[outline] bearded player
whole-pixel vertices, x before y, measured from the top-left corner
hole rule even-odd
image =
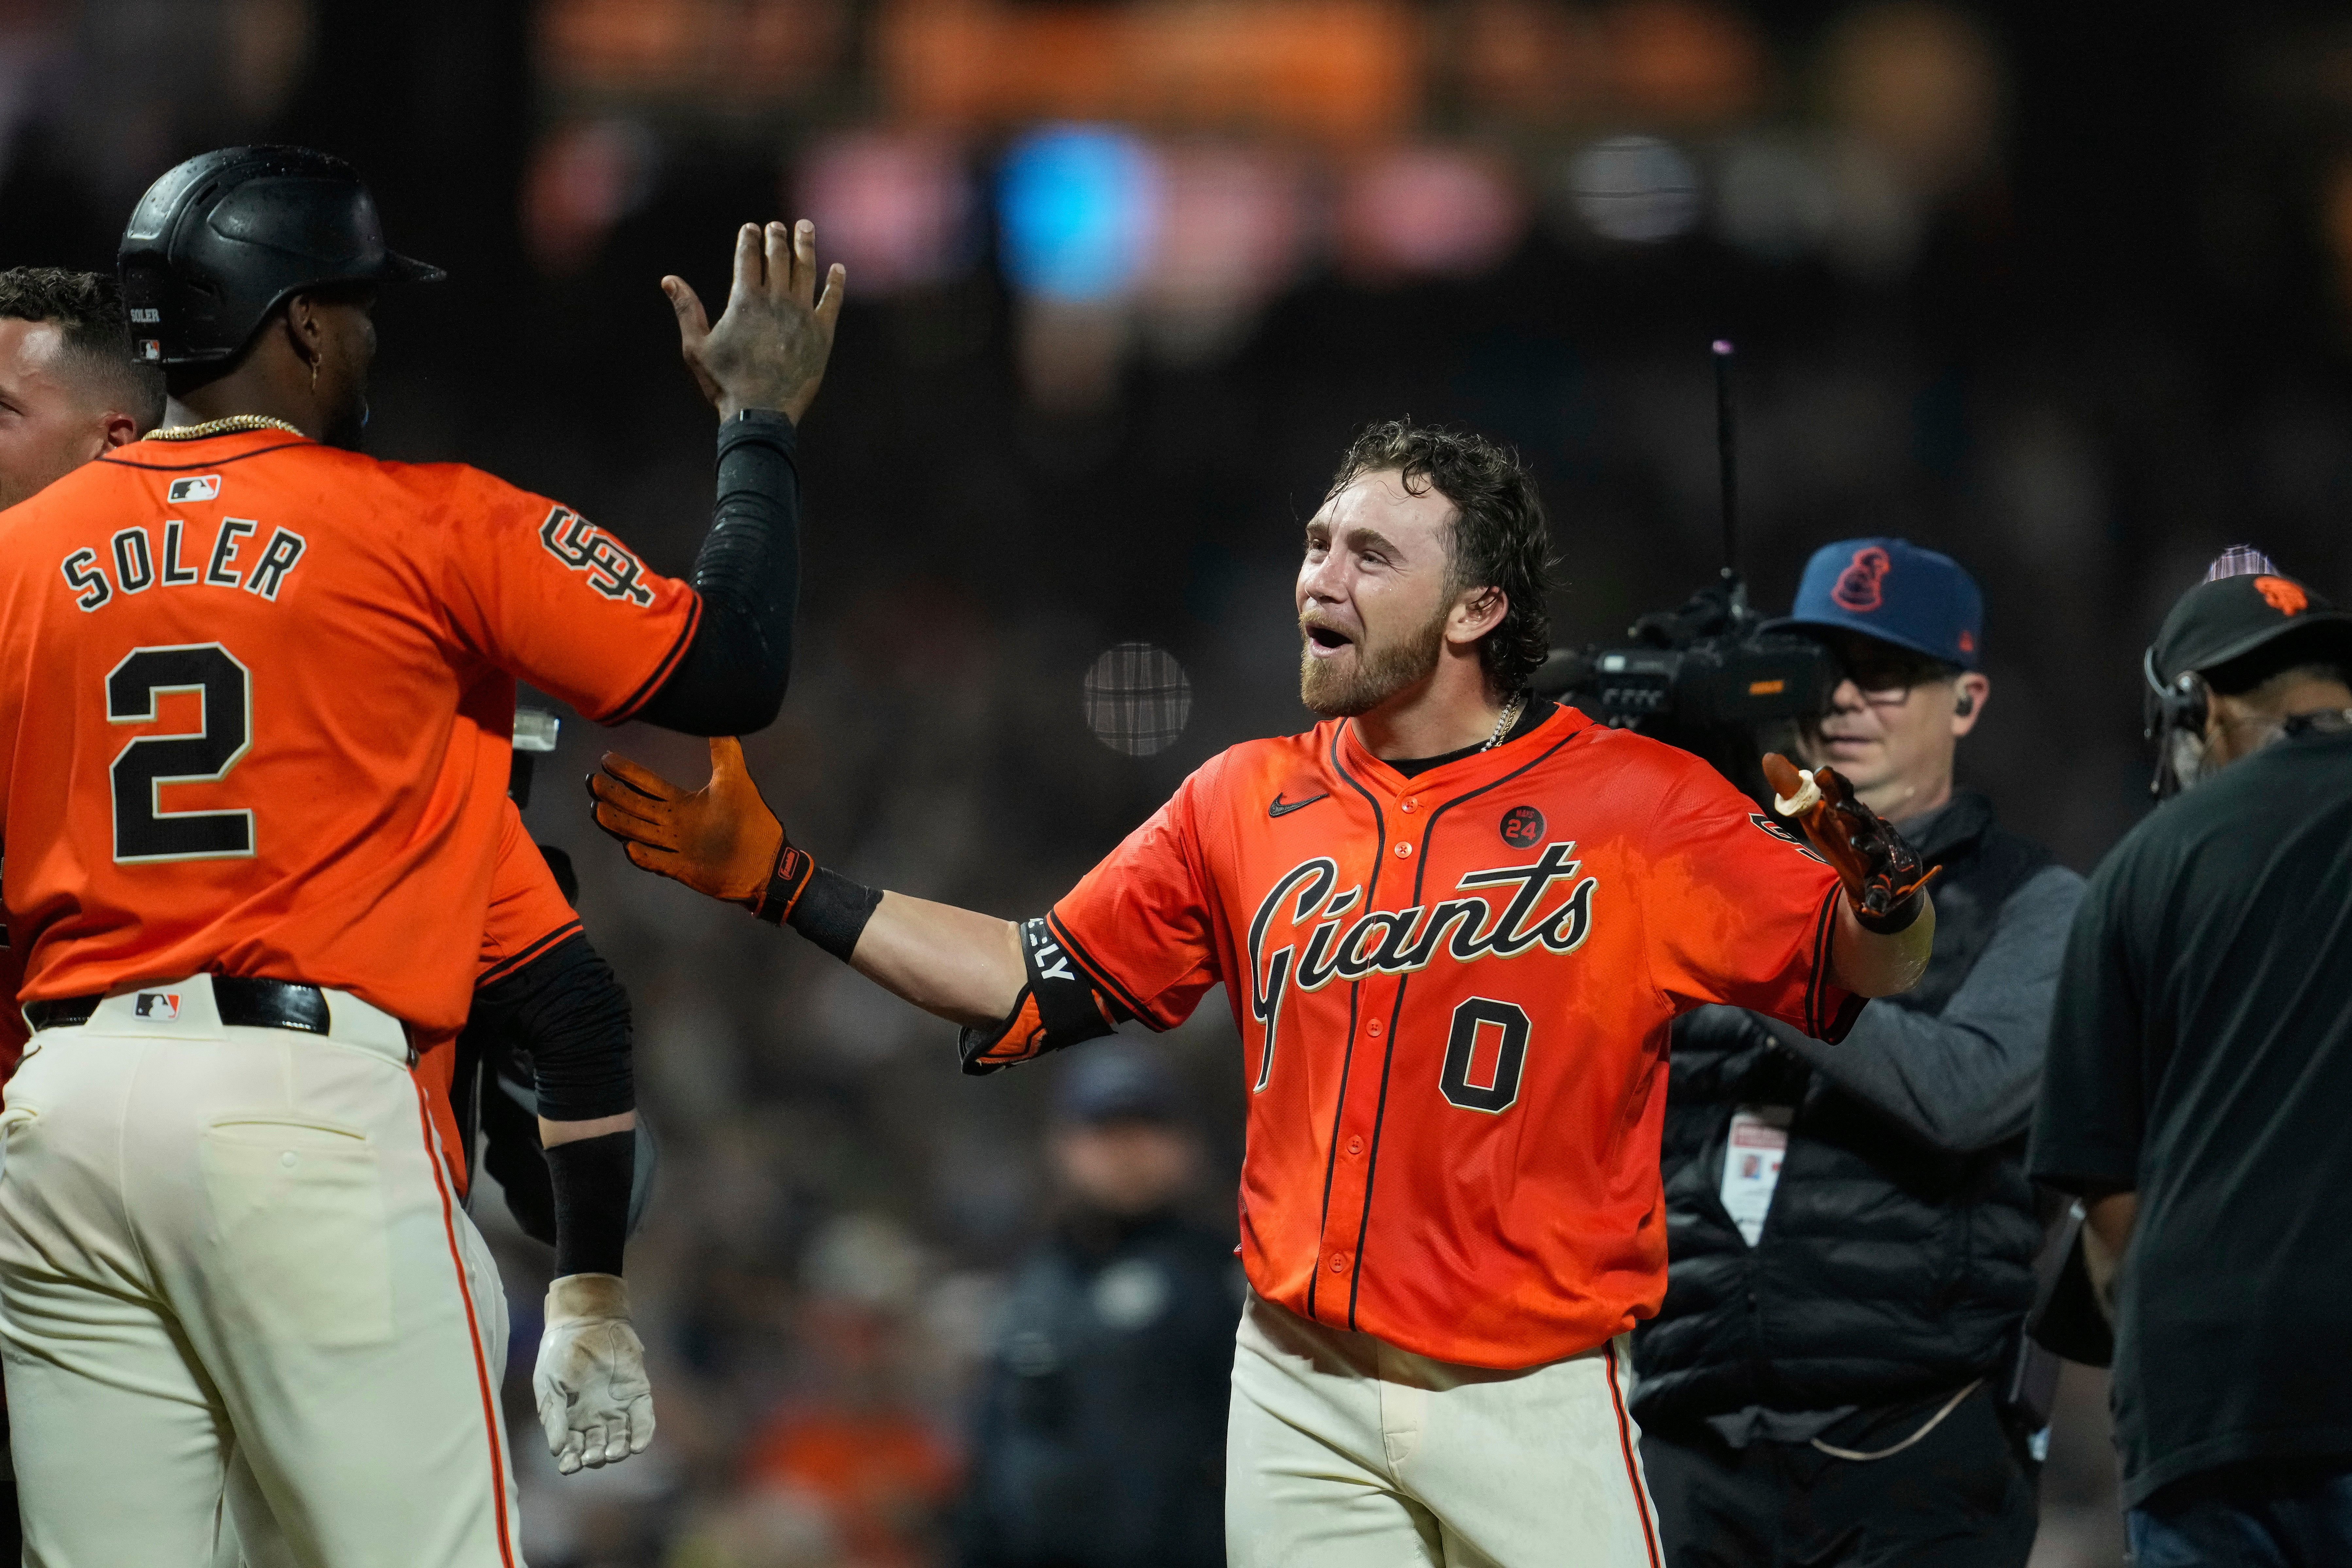
[[[793,927],[901,997],[961,1025],[965,1070],[983,1073],[1104,1034],[1129,1019],[1170,1029],[1222,981],[1242,1036],[1249,1109],[1239,1228],[1251,1293],[1238,1335],[1227,1461],[1228,1555],[1245,1568],[1353,1568],[1365,1563],[1656,1565],[1659,1551],[1622,1392],[1623,1335],[1662,1300],[1667,1252],[1658,1163],[1669,1021],[1700,1003],[1735,1003],[1834,1040],[1865,999],[1914,984],[1928,956],[1933,909],[1897,839],[1825,770],[1811,781],[1778,763],[1805,837],[1779,826],[1691,755],[1529,697],[1522,684],[1545,654],[1548,532],[1532,481],[1510,455],[1476,437],[1392,423],[1360,437],[1307,528],[1297,590],[1305,705],[1328,718],[1304,735],[1243,743],[1213,758],[1046,915],[1015,922],[858,886],[793,847],[724,741],[709,787],[688,795],[618,756],[593,784],[596,818],[636,862]]]

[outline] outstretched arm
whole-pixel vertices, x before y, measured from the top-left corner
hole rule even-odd
[[[748,773],[739,741],[723,737],[711,742],[712,776],[701,790],[685,791],[624,756],[607,753],[602,773],[587,780],[597,825],[622,843],[632,863],[795,929],[904,1000],[960,1026],[977,1028],[1003,1019],[1014,1010],[1026,980],[1023,942],[1015,921],[892,892],[877,893],[822,868],[788,843],[784,829]]]

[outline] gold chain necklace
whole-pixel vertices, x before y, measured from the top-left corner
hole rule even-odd
[[[1527,705],[1527,692],[1523,689],[1515,693],[1506,705],[1499,718],[1495,730],[1481,750],[1491,750],[1502,742]]]
[[[273,429],[307,439],[306,434],[291,424],[268,416],[239,415],[218,418],[195,425],[151,431],[148,438],[168,441],[185,441],[201,439],[223,434]]]

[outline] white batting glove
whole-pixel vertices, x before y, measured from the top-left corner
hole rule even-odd
[[[625,1283],[615,1274],[579,1273],[553,1279],[546,1300],[545,1321],[533,1377],[534,1394],[550,1447],[562,1474],[616,1462],[645,1450],[654,1435],[655,1420],[642,1342],[630,1322]]]

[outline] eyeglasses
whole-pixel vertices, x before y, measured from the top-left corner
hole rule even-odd
[[[1900,706],[1918,688],[1949,679],[1950,674],[1937,662],[1879,648],[1833,648],[1839,668],[1873,706]]]

